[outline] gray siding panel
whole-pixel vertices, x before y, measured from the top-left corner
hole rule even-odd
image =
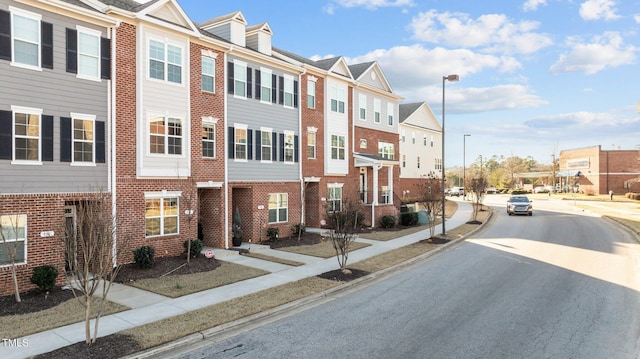
[[[0,160],[0,193],[57,193],[84,192],[98,189],[107,190],[107,164],[97,164],[93,166],[72,166],[68,163],[60,163],[60,117],[69,117],[71,112],[95,115],[97,121],[108,121],[108,80],[96,81],[77,78],[75,74],[66,72],[65,32],[67,27],[75,28],[77,24],[101,31],[103,38],[107,36],[105,29],[56,14],[40,10],[20,3],[8,2],[13,6],[42,15],[42,21],[53,23],[53,42],[54,66],[53,70],[45,69],[38,71],[26,69],[10,65],[10,61],[0,60],[0,75],[4,85],[0,87],[0,110],[11,111],[11,106],[18,106],[42,109],[44,114],[54,116],[54,162],[45,162],[41,165],[12,165],[10,160]],[[1,9],[7,5],[0,5]]]
[[[274,132],[279,133],[290,131],[299,136],[299,108],[286,108],[279,104],[264,103],[254,98],[248,99],[242,99],[236,98],[232,95],[227,95],[228,126],[232,126],[237,123],[247,125],[250,130],[258,130],[262,127],[271,128]],[[255,160],[255,158],[246,162],[237,162],[233,159],[227,159],[228,165],[229,181],[299,181],[300,162],[288,163],[277,161],[265,163]],[[260,64],[248,62],[248,66],[255,70],[260,68]],[[280,76],[284,73],[277,69],[272,69],[274,75]],[[296,78],[296,74],[289,74]],[[255,145],[252,150],[256,151]],[[240,60],[246,62],[244,58]]]

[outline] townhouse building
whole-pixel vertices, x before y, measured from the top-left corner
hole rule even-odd
[[[419,186],[430,173],[442,179],[442,128],[428,104],[424,102],[416,103],[399,104],[400,158],[400,167],[399,192],[403,198],[411,198],[418,194]]]
[[[74,261],[75,253],[64,254],[66,233],[73,233],[76,209],[79,202],[93,198],[98,193],[111,194],[110,152],[110,130],[112,126],[109,102],[111,86],[112,32],[117,25],[116,21],[107,16],[70,2],[52,2],[0,0],[0,76],[3,80],[0,89],[0,223],[4,240],[0,240],[0,296],[14,291],[11,276],[11,252],[15,250],[15,260],[20,291],[24,291],[34,288],[29,279],[35,266],[54,265],[61,274]],[[58,285],[65,277],[59,276]]]

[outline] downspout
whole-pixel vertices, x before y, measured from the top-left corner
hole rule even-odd
[[[108,126],[110,126],[110,139],[108,142],[108,147],[110,151],[111,158],[107,167],[109,183],[111,193],[112,209],[112,218],[114,226],[116,225],[117,207],[117,203],[116,199],[117,195],[116,166],[116,122],[115,117],[117,105],[115,100],[116,96],[116,85],[117,81],[116,74],[116,30],[121,26],[121,21],[117,20],[116,25],[111,28],[111,70],[110,91],[107,92],[108,102]],[[117,226],[116,230],[112,231],[112,263],[114,267],[117,265]]]
[[[307,70],[303,67],[303,72],[299,76],[299,80],[298,82],[299,86],[298,93],[300,94],[299,99],[298,123],[299,143],[299,164],[300,193],[301,207],[301,215],[300,222],[303,227],[305,225],[306,207],[305,186],[302,167],[302,153],[304,153],[301,145],[302,143],[302,110],[303,106],[302,91],[302,76],[306,74]]]
[[[229,188],[228,165],[229,158],[227,153],[229,140],[227,128],[228,118],[227,102],[226,98],[228,89],[227,80],[227,58],[228,52],[224,52],[223,63],[223,88],[224,86],[223,95],[223,128],[224,144],[223,148],[224,178],[224,213],[225,211],[224,220],[224,237],[225,239],[224,248],[229,250],[229,213]],[[234,50],[232,45],[228,51]]]
[[[378,177],[379,173],[377,172],[384,166],[381,164],[375,164],[372,166],[373,172],[373,198],[371,208],[371,228],[375,228],[375,209],[378,204],[378,182],[379,184]]]

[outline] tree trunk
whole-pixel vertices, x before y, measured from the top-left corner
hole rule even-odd
[[[91,300],[91,296],[85,296],[85,301],[86,299],[85,306],[85,340],[86,344],[91,344],[92,342],[91,338],[90,325]]]
[[[18,282],[16,272],[15,263],[12,263],[11,269],[13,282],[14,282],[14,287],[15,299],[17,303],[21,302],[21,298],[20,295]]]

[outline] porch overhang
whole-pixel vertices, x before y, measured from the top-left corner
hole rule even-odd
[[[206,188],[221,189],[223,185],[223,182],[209,181],[205,181],[207,182],[196,182],[196,187],[199,188]]]
[[[321,177],[310,176],[312,177],[304,177],[304,182],[307,183],[315,183],[320,182]]]
[[[376,155],[354,153],[353,155],[354,159],[354,163],[355,167],[375,167],[392,166],[399,165],[399,161],[389,160]]]

